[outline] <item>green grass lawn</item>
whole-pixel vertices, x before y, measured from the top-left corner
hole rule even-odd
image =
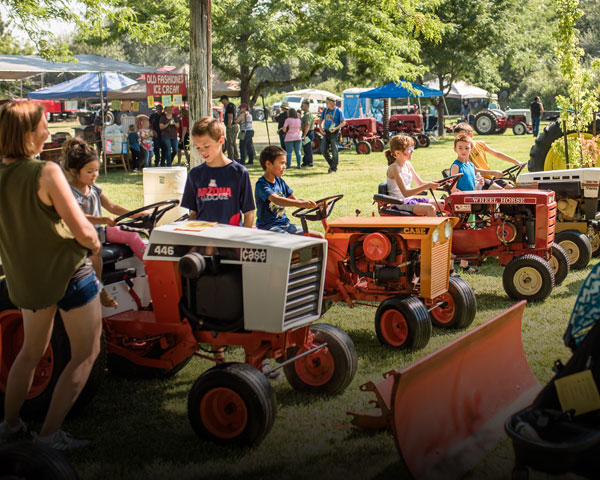
[[[409,478],[401,465],[392,436],[387,433],[370,434],[351,428],[346,411],[364,411],[373,397],[359,391],[359,386],[369,380],[380,380],[383,372],[403,367],[461,335],[435,329],[430,344],[423,350],[411,353],[393,352],[381,346],[374,333],[374,309],[364,306],[351,309],[344,305],[335,305],[321,320],[343,328],[353,338],[359,357],[358,373],[346,392],[332,399],[295,393],[282,377],[273,383],[279,404],[277,418],[271,433],[257,449],[238,451],[198,441],[188,423],[186,409],[187,395],[195,379],[212,364],[196,358],[173,379],[162,381],[135,381],[109,376],[100,392],[84,413],[68,421],[66,428],[73,433],[93,440],[92,448],[68,455],[83,479],[125,478],[130,479],[254,478],[267,479],[341,478],[350,479],[379,478]],[[284,177],[299,197],[315,199],[342,192],[345,196],[335,207],[333,217],[353,215],[358,208],[363,216],[377,211],[371,200],[378,184],[385,179],[386,163],[383,153],[362,156],[347,151],[341,153],[338,174],[327,174],[327,166],[321,155],[316,155],[314,169],[287,171]],[[545,383],[552,376],[551,367],[556,358],[567,359],[569,354],[561,339],[578,291],[589,269],[572,272],[544,303],[527,305],[523,326],[523,341],[529,363],[540,382]],[[481,324],[513,304],[502,289],[501,269],[495,260],[488,258],[477,275],[462,275],[477,295],[478,313],[473,326]],[[101,176],[98,182],[110,199],[132,209],[142,205],[142,174],[109,172],[108,176]],[[438,179],[455,158],[450,137],[414,153],[414,166],[424,179]],[[504,440],[467,478],[509,478],[513,457],[510,443]],[[533,136],[515,136],[508,131],[505,135],[484,137],[490,145],[523,161],[528,161]],[[257,124],[257,143],[259,147],[267,141],[264,124]],[[260,166],[256,164],[249,169],[253,184],[261,174]],[[491,168],[504,169],[510,165],[492,159]],[[234,349],[232,359],[243,360],[243,352]],[[273,140],[275,128],[272,122],[269,126]],[[547,478],[541,474],[531,478]]]

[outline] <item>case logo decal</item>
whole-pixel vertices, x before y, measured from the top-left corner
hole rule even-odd
[[[242,248],[241,253],[241,261],[244,262],[262,263],[266,263],[267,259],[267,250],[260,248]]]

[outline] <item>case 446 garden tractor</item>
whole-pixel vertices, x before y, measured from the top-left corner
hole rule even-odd
[[[152,215],[125,221],[129,228],[152,230],[142,263],[123,245],[106,245],[104,280],[120,305],[117,310],[103,309],[103,321],[109,370],[130,375],[170,376],[183,367],[194,355],[214,361],[217,365],[200,375],[191,389],[188,399],[188,416],[193,429],[200,438],[220,443],[246,446],[258,444],[269,432],[275,419],[275,394],[263,371],[264,360],[275,359],[293,388],[323,394],[341,393],[355,376],[357,357],[353,342],[344,331],[330,325],[313,323],[320,318],[328,245],[321,239],[195,221],[179,222],[152,229],[164,210],[175,205],[161,201]],[[1,358],[0,392],[4,390],[8,370],[20,348],[22,329],[20,311],[6,307],[0,314]],[[26,403],[33,403],[54,386],[60,365],[54,360],[63,355],[53,337],[48,353],[38,368],[34,385]],[[241,346],[245,353],[245,363],[227,362],[224,355],[227,346]],[[45,412],[48,406],[38,402],[34,407]]]
[[[351,307],[355,305],[376,306],[375,328],[378,339],[382,344],[395,349],[419,349],[426,346],[432,333],[432,325],[443,328],[465,329],[472,323],[476,313],[476,299],[470,286],[462,278],[449,277],[452,230],[457,219],[444,217],[382,217],[368,216],[342,217],[327,221],[334,205],[343,195],[339,194],[318,201],[316,208],[296,210],[293,215],[301,219],[305,231],[307,231],[307,221],[322,221],[328,246],[327,267],[324,298],[326,302],[345,302]]]
[[[596,257],[600,255],[600,217],[599,208],[600,168],[582,168],[576,169],[545,171],[522,174],[519,178],[519,188],[533,188],[552,191],[556,193],[557,209],[557,216],[555,242],[561,245],[565,250],[569,257],[571,268],[577,269],[586,268],[592,256]]]

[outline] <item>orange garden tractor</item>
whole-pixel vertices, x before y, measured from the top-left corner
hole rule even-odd
[[[505,190],[459,191],[450,194],[444,201],[445,214],[459,219],[454,228],[452,251],[457,260],[464,259],[479,265],[485,257],[497,257],[499,264],[506,267],[503,273],[503,286],[509,297],[518,300],[542,301],[550,294],[555,284],[560,284],[566,277],[569,271],[569,257],[562,247],[554,243],[556,216],[556,205],[554,192],[536,190],[506,189]],[[395,214],[390,206],[402,202],[392,197],[376,198],[381,215]],[[514,180],[516,171],[523,168],[524,163],[505,170],[505,178]],[[448,183],[455,176],[439,181]]]
[[[294,389],[322,394],[341,393],[355,376],[357,357],[353,342],[344,332],[330,325],[312,323],[320,318],[325,274],[327,250],[325,240],[197,221],[179,222],[152,229],[164,212],[177,204],[177,200],[155,204],[130,212],[127,216],[152,208],[152,214],[119,223],[125,228],[151,231],[143,263],[124,245],[106,245],[103,254],[105,266],[103,278],[109,292],[119,303],[117,309],[103,309],[104,334],[109,370],[133,376],[151,375],[164,377],[175,374],[195,355],[214,361],[216,365],[198,377],[188,396],[188,416],[194,430],[200,438],[222,443],[246,446],[258,444],[269,432],[275,419],[275,393],[262,370],[267,359],[277,360],[286,377]],[[68,343],[58,320],[51,343],[39,366],[23,412],[44,414],[52,389],[68,355]],[[0,393],[5,391],[6,376],[23,340],[21,315],[3,294],[0,316]],[[227,346],[241,346],[245,353],[245,363],[227,362],[224,354]]]
[[[443,328],[464,329],[472,323],[476,313],[476,299],[470,286],[462,279],[449,276],[452,229],[457,220],[453,218],[439,217],[343,217],[327,222],[335,203],[342,198],[341,194],[318,200],[316,208],[296,210],[293,215],[301,219],[305,231],[307,231],[307,221],[321,221],[325,229],[325,237],[328,242],[328,253],[324,300],[328,302],[345,302],[351,307],[355,305],[377,306],[375,317],[375,328],[378,339],[382,344],[395,349],[419,349],[426,346],[430,338],[433,325]]]

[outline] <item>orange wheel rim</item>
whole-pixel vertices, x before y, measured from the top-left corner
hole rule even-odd
[[[214,436],[221,439],[232,439],[240,435],[246,427],[248,420],[248,411],[245,403],[241,396],[236,392],[228,388],[222,387],[218,387],[207,392],[202,399],[200,406],[200,412],[202,421],[206,429]]]
[[[451,295],[448,292],[439,297],[439,301],[446,302],[446,306],[441,306],[431,311],[432,316],[435,318],[438,323],[442,324],[446,324],[450,323],[453,319],[455,315],[455,310],[456,310],[454,301]]]
[[[392,346],[400,346],[404,344],[408,337],[408,325],[404,316],[401,312],[395,309],[387,309],[381,317],[380,328],[382,335],[387,343]]]
[[[0,340],[2,348],[0,359],[0,389],[4,392],[6,389],[6,384],[9,372],[15,360],[23,345],[23,333],[22,315],[20,311],[16,310],[8,310],[0,313]],[[52,378],[54,363],[53,350],[50,343],[47,349],[35,370],[32,385],[25,399],[31,399],[37,397],[47,389]]]
[[[335,363],[333,357],[326,347],[310,355],[298,359],[294,364],[297,375],[305,384],[312,386],[321,386],[326,384],[333,376],[335,369]]]

